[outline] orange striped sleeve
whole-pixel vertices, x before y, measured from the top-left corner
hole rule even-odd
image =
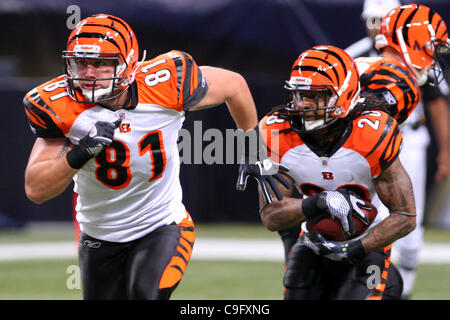
[[[46,102],[41,96],[37,89],[33,89],[24,96],[23,102],[25,110],[26,115],[29,123],[32,130],[38,137],[47,138],[53,138],[64,137],[64,134],[61,128],[58,126],[54,111]]]
[[[291,126],[289,122],[276,114],[267,115],[259,122],[259,130],[263,144],[269,157],[275,162],[280,163],[283,157],[286,153],[286,152],[295,147],[304,143],[296,132],[290,130]]]
[[[412,74],[406,67],[395,60],[390,58],[384,58],[375,61],[361,76],[361,91],[367,93],[374,94],[381,98],[387,102],[390,115],[399,123],[404,122],[413,111],[417,105],[421,98],[420,90]]]
[[[383,112],[375,111],[362,115],[354,120],[353,131],[350,137],[345,143],[343,147],[355,150],[365,157],[370,166],[372,176],[377,177],[387,168],[391,165],[394,160],[398,157],[403,139],[400,130],[399,126],[395,119]]]
[[[199,67],[192,57],[188,54],[183,51],[172,51],[172,53],[179,56],[182,62],[182,74],[177,74],[178,79],[181,84],[179,103],[183,110],[186,110],[195,105],[198,104],[205,95],[208,89],[207,83],[203,79],[203,75]]]
[[[139,88],[139,102],[145,104],[156,104],[165,108],[176,110],[180,112],[186,110],[199,103],[208,90],[207,82],[205,81],[200,69],[190,55],[182,51],[172,50],[142,64],[139,71],[136,76],[136,80]]]

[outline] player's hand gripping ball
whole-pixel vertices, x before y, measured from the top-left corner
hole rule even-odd
[[[346,241],[355,238],[363,233],[371,224],[375,219],[378,213],[376,208],[369,200],[357,198],[357,201],[352,201],[352,209],[351,220],[348,222],[354,224],[350,227],[355,231],[351,234],[344,232],[341,221],[334,216],[326,212],[314,219],[307,220],[306,225],[309,232],[318,232],[324,236],[327,240],[338,241]]]

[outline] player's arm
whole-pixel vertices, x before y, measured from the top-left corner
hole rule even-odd
[[[120,124],[120,119],[112,123],[108,122],[98,121],[94,124],[88,134],[75,146],[71,146],[70,142],[65,138],[37,138],[31,152],[25,174],[25,189],[27,197],[34,202],[39,204],[55,197],[64,191],[77,171],[85,165],[88,161],[96,156],[106,147],[112,143],[114,135],[114,131]]]
[[[416,213],[414,196],[411,181],[409,176],[398,158],[378,177],[374,180],[377,193],[380,199],[390,212],[389,216],[379,224],[369,231],[367,235],[361,239],[365,252],[379,250],[386,246],[403,237],[415,229],[416,225]]]
[[[245,79],[238,73],[219,68],[207,66],[201,66],[200,69],[208,84],[208,89],[205,95],[199,103],[188,109],[192,111],[215,106],[226,103],[230,113],[237,127],[245,131],[256,127],[257,123],[257,113],[253,99]]]
[[[449,175],[450,171],[449,139],[450,135],[449,130],[449,109],[448,104],[443,96],[440,96],[435,99],[427,102],[427,107],[433,129],[438,145],[438,153],[436,158],[437,162],[437,170],[435,176],[436,181],[444,180]]]
[[[65,190],[78,170],[71,168],[68,163],[66,156],[67,152],[72,149],[70,142],[65,138],[37,138],[31,151],[25,173],[25,191],[28,198],[35,203],[40,204],[57,196]]]
[[[260,210],[261,220],[268,229],[272,231],[294,227],[307,220],[312,221],[318,219],[323,216],[330,215],[334,218],[339,220],[345,232],[351,235],[355,232],[352,220],[354,210],[364,216],[359,207],[364,203],[359,199],[345,190],[329,191],[324,191],[303,199],[299,199],[299,194],[295,187],[294,180],[284,173],[279,174],[286,180],[284,184],[272,181],[277,184],[276,188],[272,187],[272,191],[267,190],[270,194],[271,198],[275,199],[273,189],[281,193],[282,197],[276,196],[278,201],[267,202],[267,197],[261,188],[261,183],[259,187]],[[348,208],[343,211],[342,208]]]
[[[396,240],[403,237],[415,229],[416,225],[415,216],[415,206],[413,192],[411,182],[398,157],[392,163],[375,181],[376,190],[380,198],[390,211],[390,215],[384,220],[368,232],[368,234],[359,240],[347,242],[342,242],[330,241],[326,239],[319,233],[313,232],[305,234],[299,241],[311,249],[317,254],[336,261],[346,261],[351,263],[355,263],[364,257],[365,253],[382,249]]]
[[[208,89],[204,97],[195,105],[188,110],[197,110],[226,103],[237,128],[241,129],[251,136],[259,137],[258,124],[256,108],[251,93],[245,80],[240,74],[224,69],[206,66],[202,66],[200,69],[208,84]],[[256,146],[250,146],[246,138],[243,153],[243,161],[239,168],[238,180],[235,188],[240,191],[245,190],[248,177],[254,177],[264,189],[267,203],[273,202],[268,193],[269,186],[276,191],[278,199],[281,199],[281,193],[276,189],[276,185],[273,180],[281,180],[278,171],[288,171],[289,169],[273,162],[262,150],[259,138],[256,138]]]
[[[296,191],[294,190],[295,186],[294,180],[286,174],[281,173],[284,178],[288,181],[291,187],[289,189],[281,184],[278,184],[279,190],[284,198],[280,201],[275,200],[271,203],[268,203],[261,189],[261,186],[258,187],[259,193],[260,216],[263,223],[270,231],[274,231],[298,225],[306,220],[302,210],[302,200],[294,197]],[[277,199],[273,191],[269,190],[273,199]]]

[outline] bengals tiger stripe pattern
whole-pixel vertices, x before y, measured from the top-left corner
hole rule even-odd
[[[177,252],[172,258],[163,273],[159,285],[159,289],[171,288],[177,285],[182,278],[186,268],[191,256],[195,239],[195,234],[193,221],[188,214],[189,217],[182,220],[179,224],[182,228],[178,246],[176,247]]]
[[[377,60],[372,60],[369,67],[361,76],[361,87],[362,95],[367,94],[373,94],[387,102],[389,114],[400,124],[404,122],[413,111],[421,99],[420,89],[412,73],[404,65],[392,58],[385,57]],[[364,58],[355,60],[358,62],[364,61]]]

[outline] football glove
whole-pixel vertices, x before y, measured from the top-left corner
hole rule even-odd
[[[242,164],[240,164],[236,188],[238,191],[242,191],[246,189],[248,178],[252,177],[257,180],[261,188],[265,201],[270,204],[274,201],[268,188],[271,188],[280,202],[284,198],[279,190],[276,180],[289,190],[291,187],[290,183],[278,172],[280,171],[287,172],[290,170],[286,166],[279,164],[270,159],[264,151],[261,145],[258,127],[249,134],[256,134],[258,144],[256,150],[255,149],[256,154],[252,154],[248,151],[250,149],[248,145],[245,146],[244,159]]]
[[[67,159],[70,166],[75,169],[79,169],[84,166],[84,164],[92,158],[98,155],[103,149],[111,144],[113,140],[114,134],[114,130],[120,125],[121,121],[120,119],[113,123],[100,121],[97,121],[86,136],[80,140],[78,145],[73,148],[72,150],[67,153]]]
[[[320,233],[316,232],[310,232],[304,234],[299,240],[306,246],[312,250],[313,250],[315,254],[319,255],[331,260],[342,262],[352,263],[352,264],[356,263],[364,257],[365,253],[364,249],[360,240],[345,243],[341,242],[331,241],[325,239]]]
[[[346,190],[339,190],[337,191],[324,191],[303,200],[302,205],[303,213],[308,221],[313,222],[328,214],[335,218],[339,219],[345,234],[352,236],[355,232],[355,228],[353,220],[353,214],[366,225],[370,223],[361,209],[365,209],[370,210],[370,206]]]

